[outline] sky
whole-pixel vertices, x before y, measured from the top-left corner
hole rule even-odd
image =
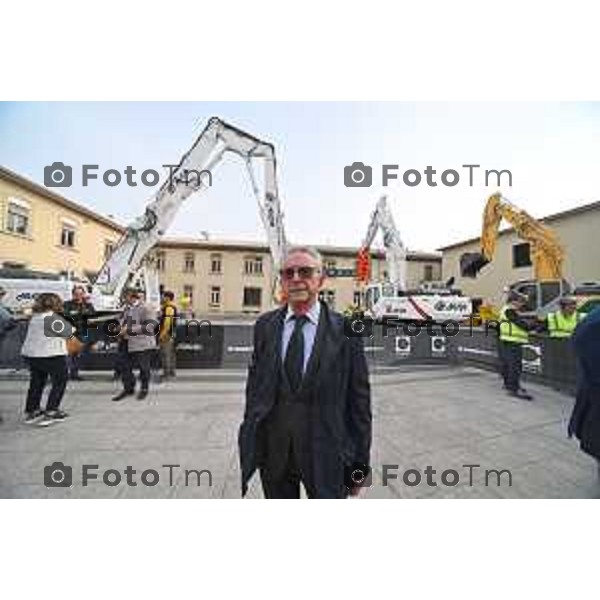
[[[551,103],[269,102],[22,102],[0,104],[0,164],[36,182],[43,183],[44,167],[58,160],[73,167],[74,181],[71,188],[54,188],[61,195],[126,224],[140,214],[158,188],[141,185],[139,175],[145,169],[156,169],[163,177],[168,172],[160,165],[177,163],[194,142],[211,116],[216,116],[260,138],[275,143],[278,166],[278,182],[288,240],[296,244],[325,244],[358,246],[364,237],[372,210],[382,193],[386,194],[403,242],[409,249],[429,251],[480,234],[482,212],[487,196],[499,190],[512,202],[537,217],[600,200],[600,103]],[[180,210],[167,235],[197,238],[207,230],[211,239],[244,240],[266,240],[245,166],[237,157],[228,157],[214,169],[211,189],[191,196]],[[99,172],[114,168],[122,171],[130,164],[137,172],[138,187],[128,187],[124,176],[121,185],[109,188],[100,179],[81,186],[81,164],[99,164]],[[372,167],[373,187],[345,187],[343,168],[358,161]],[[484,169],[511,170],[512,187],[505,176],[500,188],[493,177],[486,187],[483,174]],[[382,187],[382,164],[398,164],[399,179]],[[411,188],[402,181],[403,172],[415,168],[423,174],[421,184]],[[441,184],[440,173],[452,168],[459,172],[460,182],[452,187]],[[429,166],[436,170],[437,187],[428,186],[424,170]],[[480,164],[471,187],[465,164]]]

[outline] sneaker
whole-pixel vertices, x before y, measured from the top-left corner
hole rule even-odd
[[[510,390],[509,395],[523,400],[532,401],[534,397],[530,394],[520,389],[517,391],[511,391]]]
[[[40,419],[42,420],[37,421],[35,425],[38,427],[42,428],[50,426],[58,422],[58,420],[52,418],[45,415]]]
[[[45,417],[44,411],[40,410],[36,410],[36,411],[25,413],[25,418],[24,423],[30,425],[35,425]]]
[[[140,390],[140,391],[137,396],[137,400],[143,400],[147,397],[148,393],[148,390]]]
[[[45,416],[50,419],[57,420],[63,420],[70,415],[67,413],[59,409],[55,409],[57,410],[50,410],[45,412]]]
[[[116,402],[124,399],[129,396],[133,396],[134,392],[123,391],[118,394],[112,398],[112,401]]]

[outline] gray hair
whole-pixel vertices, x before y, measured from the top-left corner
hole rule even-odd
[[[284,262],[293,254],[300,253],[304,253],[310,255],[318,264],[319,269],[322,269],[323,265],[323,260],[322,256],[318,250],[314,247],[310,246],[303,246],[297,245],[295,246],[291,246],[287,248],[284,257]]]

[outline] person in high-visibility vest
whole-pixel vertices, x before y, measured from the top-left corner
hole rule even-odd
[[[510,395],[526,400],[534,399],[520,384],[520,380],[522,369],[523,346],[529,343],[529,331],[535,329],[535,325],[529,322],[521,315],[526,306],[527,300],[523,295],[512,292],[508,295],[507,303],[500,312],[499,339],[498,344],[501,372],[504,382],[504,386]]]
[[[559,310],[548,314],[546,321],[546,328],[550,337],[563,339],[570,338],[580,321],[584,318],[585,314],[576,312],[577,307],[576,300],[571,297],[562,297],[559,301]]]

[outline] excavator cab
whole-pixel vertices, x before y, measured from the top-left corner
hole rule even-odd
[[[549,281],[524,280],[512,284],[509,289],[527,297],[527,304],[525,312],[535,314],[540,317],[544,317],[549,312],[556,309],[558,305],[558,301],[562,296],[570,293],[571,289],[569,283],[563,280]]]

